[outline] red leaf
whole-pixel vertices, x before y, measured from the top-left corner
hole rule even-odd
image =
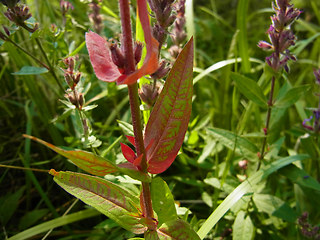
[[[150,118],[146,127],[144,140],[145,146],[149,146],[152,141],[154,141],[147,153],[148,168],[148,172],[155,174],[165,171],[173,162],[183,142],[191,113],[192,97],[192,89],[193,83],[192,79],[193,69],[193,39],[191,38],[178,57],[167,79],[164,87],[152,111]]]
[[[116,81],[121,75],[117,67],[113,62],[110,55],[110,52],[107,41],[104,38],[93,32],[87,32],[86,35],[86,44],[89,54],[91,63],[94,69],[97,78],[103,81],[112,82]]]
[[[136,147],[135,142],[134,136],[128,136],[126,135],[127,140],[135,147]]]
[[[124,156],[128,162],[133,163],[136,157],[136,155],[134,151],[128,146],[122,143],[120,143],[121,145],[121,150]]]

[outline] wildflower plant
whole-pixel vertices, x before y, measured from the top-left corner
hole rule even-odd
[[[86,43],[90,58],[95,74],[102,81],[128,85],[134,136],[127,136],[128,141],[135,147],[135,151],[121,142],[121,150],[128,163],[116,164],[93,153],[77,150],[67,151],[30,136],[26,136],[43,144],[69,159],[76,165],[83,170],[97,176],[104,176],[111,173],[122,173],[141,181],[141,192],[140,197],[132,195],[129,191],[104,179],[88,175],[78,173],[50,170],[56,182],[68,192],[107,215],[121,226],[129,231],[138,234],[144,233],[146,239],[168,239],[168,235],[175,239],[200,239],[187,223],[177,218],[173,200],[170,196],[165,202],[159,203],[159,196],[170,194],[165,182],[159,178],[152,179],[149,174],[158,174],[164,172],[174,161],[183,142],[191,113],[192,93],[193,39],[189,40],[172,67],[164,86],[155,104],[143,134],[140,113],[137,82],[141,77],[152,74],[159,69],[159,41],[152,34],[146,0],[137,0],[138,15],[143,29],[146,51],[146,55],[142,66],[137,69],[137,64],[140,60],[142,47],[139,43],[134,50],[132,37],[129,2],[125,0],[119,0],[122,28],[122,39],[120,48],[111,45],[101,36],[93,32],[86,33]],[[76,109],[81,110],[83,105],[83,96],[75,90],[80,77],[80,73],[74,73],[74,58],[68,58],[64,60],[68,68],[65,72],[65,80],[72,91],[66,96]],[[160,6],[157,1],[151,6],[156,10]],[[161,187],[164,191],[158,192],[157,187]],[[162,211],[166,208],[170,209],[169,213]]]
[[[248,55],[262,50],[255,45],[245,44],[246,29],[257,43],[264,30],[256,31],[253,25],[262,26],[266,19],[249,24],[245,22],[248,10],[253,10],[248,0],[231,1],[141,0],[104,1],[100,0],[61,1],[37,1],[29,7],[19,0],[1,0],[4,22],[0,30],[0,45],[1,79],[9,79],[0,90],[3,95],[0,100],[0,124],[6,143],[0,142],[0,151],[5,161],[21,161],[22,167],[17,164],[9,166],[1,160],[0,167],[22,169],[24,173],[5,171],[0,177],[2,182],[9,178],[12,193],[4,183],[0,203],[0,219],[4,237],[13,240],[29,239],[43,232],[49,231],[42,239],[47,238],[53,228],[62,227],[67,231],[55,229],[50,238],[66,234],[68,238],[127,239],[136,240],[235,239],[261,239],[309,237],[319,239],[319,211],[315,211],[320,192],[319,107],[301,98],[311,85],[298,85],[307,79],[310,65],[319,66],[314,57],[320,52],[318,47],[307,45],[314,41],[319,41],[316,25],[308,25],[312,14],[294,24],[301,13],[289,0],[266,0],[267,5],[271,3],[274,11],[267,34],[269,41],[259,41],[258,46],[271,54],[262,61]],[[46,151],[34,151],[31,139],[62,155],[49,158]],[[105,214],[85,223],[87,230],[73,231],[78,225],[65,225],[101,214]],[[236,30],[231,23],[233,15],[224,7],[238,3]],[[298,40],[293,31],[293,25],[305,30],[300,38],[314,33],[309,39]],[[184,30],[187,24],[187,31],[195,31],[198,45],[194,50],[194,42]],[[257,19],[265,11],[253,11],[248,19]],[[245,65],[246,61],[259,65],[253,68],[238,68],[239,64]],[[289,65],[296,72],[307,66],[298,77],[289,73]],[[320,84],[320,70],[314,70],[316,87]],[[20,203],[24,209],[16,212],[22,218],[16,219],[13,213]],[[41,188],[47,184],[59,188],[46,192]],[[43,201],[33,201],[36,196],[33,186],[40,194]],[[303,59],[307,53],[300,54],[301,50],[312,53],[309,60]],[[23,182],[22,187],[17,191],[16,181]],[[32,135],[41,136],[52,139],[45,141]],[[257,82],[248,77],[257,77],[262,74]],[[43,10],[34,14],[34,7]],[[297,61],[296,54],[301,60],[291,65],[291,61]],[[78,200],[89,206],[77,205]],[[311,0],[312,7],[316,8],[315,0]],[[12,132],[6,125],[15,126]],[[34,171],[46,172],[37,176]],[[68,201],[63,190],[70,194]],[[21,141],[22,130],[26,139]],[[47,181],[37,181],[44,176]],[[302,0],[299,6],[307,6]],[[317,103],[319,94],[315,93]],[[41,23],[50,20],[50,24]]]

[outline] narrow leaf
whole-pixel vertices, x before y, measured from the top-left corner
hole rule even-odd
[[[257,154],[259,150],[256,145],[253,144],[253,143],[246,139],[239,136],[232,132],[223,129],[215,128],[210,128],[208,129],[209,131],[208,132],[215,137],[218,141],[231,150],[235,150],[236,153],[240,155],[244,156],[250,159],[251,160],[257,159]]]
[[[153,141],[154,141],[150,149],[147,153],[148,167],[148,172],[155,174],[165,171],[173,162],[183,142],[191,113],[192,97],[192,84],[193,62],[193,39],[191,38],[178,57],[173,67],[170,72],[163,89],[153,109],[145,131],[145,146],[147,146]]]
[[[77,166],[83,170],[92,174],[99,176],[104,176],[107,174],[119,171],[119,168],[113,163],[103,158],[92,153],[80,150],[75,150],[67,151],[53,145],[35,137],[27,135],[23,135],[24,137],[29,138],[42,144],[53,150],[59,154],[69,159],[70,160]]]
[[[258,105],[262,107],[266,107],[267,105],[267,100],[263,93],[262,89],[259,86],[256,82],[244,76],[237,73],[231,72],[231,77],[235,83],[239,91],[246,97]]]
[[[191,227],[189,224],[180,219],[176,219],[178,220],[171,221],[164,224],[157,230],[158,234],[160,240],[200,240],[199,236],[197,234]]]
[[[157,214],[158,218],[159,226],[166,222],[172,221],[177,219],[177,215],[175,206],[174,199],[168,186],[164,180],[159,177],[157,177],[152,180],[151,185],[151,191],[152,205],[154,210]]]
[[[280,108],[286,108],[292,105],[298,101],[300,97],[304,95],[310,88],[310,85],[302,85],[304,86],[293,87],[286,92],[284,96],[279,99],[279,100],[275,102],[274,106]]]
[[[28,66],[24,66],[17,72],[12,73],[12,75],[37,75],[49,72],[47,68],[40,67]]]
[[[102,213],[112,219],[125,229],[134,233],[139,234],[144,233],[146,229],[140,222],[141,218],[139,212],[139,198],[133,195],[121,187],[101,178],[78,173],[68,172],[49,170],[54,177],[54,181],[65,190],[85,203],[95,208]]]
[[[305,171],[292,164],[282,169],[281,170],[279,173],[284,176],[291,180],[292,182],[298,184],[303,187],[309,188],[313,190],[318,191],[320,192],[320,184],[316,179],[311,176]]]
[[[21,232],[7,239],[10,240],[18,240],[31,239],[35,236],[39,234],[47,231],[54,228],[59,227],[78,221],[90,218],[95,216],[100,215],[100,213],[94,209],[90,208],[85,210],[79,211],[74,213],[59,217],[49,221],[40,224]]]
[[[272,163],[268,166],[262,169],[255,173],[242,183],[231,193],[226,197],[223,201],[206,220],[201,227],[197,232],[201,239],[204,239],[205,237],[230,208],[247,193],[254,191],[252,187],[260,182],[274,172],[291,163],[297,161],[301,161],[310,157],[305,154],[303,155],[297,155],[284,158],[278,160]]]

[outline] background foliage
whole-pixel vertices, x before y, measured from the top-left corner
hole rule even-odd
[[[181,153],[171,167],[161,175],[168,184],[179,207],[178,214],[189,221],[196,230],[225,197],[247,177],[254,174],[258,157],[254,153],[261,148],[266,109],[249,100],[244,92],[254,88],[250,85],[239,87],[236,72],[259,83],[264,95],[268,94],[271,75],[265,69],[264,59],[268,54],[257,47],[258,40],[267,40],[266,31],[270,25],[271,1],[267,0],[257,2],[246,0],[204,1],[198,0],[194,2],[194,19],[187,10],[188,35],[194,34],[196,43],[193,110],[189,127]],[[229,239],[303,239],[297,219],[305,212],[309,213],[309,222],[314,226],[320,226],[320,212],[319,203],[320,155],[319,144],[302,125],[302,121],[313,113],[306,108],[318,107],[318,97],[312,93],[319,92],[312,71],[320,66],[320,2],[315,0],[305,1],[291,1],[304,12],[293,27],[298,40],[292,51],[299,61],[290,63],[290,72],[276,82],[276,98],[280,99],[291,87],[298,87],[294,98],[287,100],[283,106],[274,109],[271,119],[271,134],[268,140],[270,149],[266,158],[270,162],[280,158],[299,154],[309,154],[308,158],[285,167],[254,186],[254,194],[246,194],[215,226],[206,239],[224,238]],[[25,66],[40,66],[8,42],[1,42],[0,53],[0,142],[1,164],[47,169],[79,171],[72,163],[43,147],[22,138],[24,133],[33,135],[59,146],[66,146],[83,149],[88,147],[81,142],[82,129],[75,111],[70,110],[60,101],[66,98],[51,73],[25,75],[18,72]],[[29,7],[35,21],[40,23],[40,31],[34,36],[21,29],[16,29],[1,13],[0,23],[10,28],[12,40],[44,61],[44,57],[35,42],[36,38],[40,39],[46,54],[54,66],[60,83],[67,89],[61,68],[65,67],[61,60],[67,56],[78,55],[79,70],[82,74],[81,83],[84,89],[86,102],[97,104],[96,108],[86,112],[93,129],[92,135],[102,142],[95,150],[110,160],[117,161],[121,158],[119,141],[125,141],[122,136],[129,130],[123,122],[131,122],[126,88],[98,81],[93,72],[84,43],[85,32],[94,27],[88,17],[90,10],[87,1],[70,1],[75,9],[67,13],[65,26],[58,1],[25,1]],[[48,226],[59,226],[50,235],[50,239],[127,239],[134,236],[120,228],[117,224],[77,201],[57,186],[50,175],[44,173],[0,168],[0,210],[1,238],[9,237],[28,229],[32,232],[30,237],[38,232],[30,227],[52,220]],[[103,1],[102,13],[104,26],[102,34],[109,38],[114,36],[119,37],[120,24],[118,14],[117,1]],[[119,176],[108,179],[126,185],[135,193],[139,191],[131,180]],[[67,211],[72,214],[73,219],[80,220],[67,225],[68,221],[60,218]],[[248,160],[247,168],[239,167],[240,160]],[[241,148],[236,148],[235,141],[239,141]],[[36,239],[44,237],[42,232]],[[1,5],[1,12],[7,9]]]

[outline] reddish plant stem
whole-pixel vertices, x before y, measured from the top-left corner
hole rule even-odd
[[[265,154],[265,146],[266,148],[268,134],[270,121],[271,114],[273,103],[273,97],[275,81],[275,76],[273,76],[272,79],[271,83],[271,87],[270,94],[268,102],[268,108],[266,120],[266,125],[264,130],[265,136],[263,140],[263,142],[260,155],[258,164],[257,168],[257,172],[260,169],[261,163],[264,158]]]
[[[138,156],[143,154],[141,166],[143,172],[147,172],[147,165],[145,155],[145,150],[143,138],[140,111],[140,104],[138,94],[138,87],[137,83],[133,83],[135,84],[128,85],[129,96],[134,134],[136,147],[136,151]],[[121,17],[122,33],[122,46],[124,51],[124,55],[126,60],[126,64],[125,73],[129,74],[135,71],[135,62],[133,50],[133,44],[131,27],[130,14],[130,8],[128,0],[119,0],[120,13]],[[153,219],[153,213],[149,183],[145,182],[142,182],[142,191],[141,206],[143,207],[142,211],[144,215],[147,219]]]

